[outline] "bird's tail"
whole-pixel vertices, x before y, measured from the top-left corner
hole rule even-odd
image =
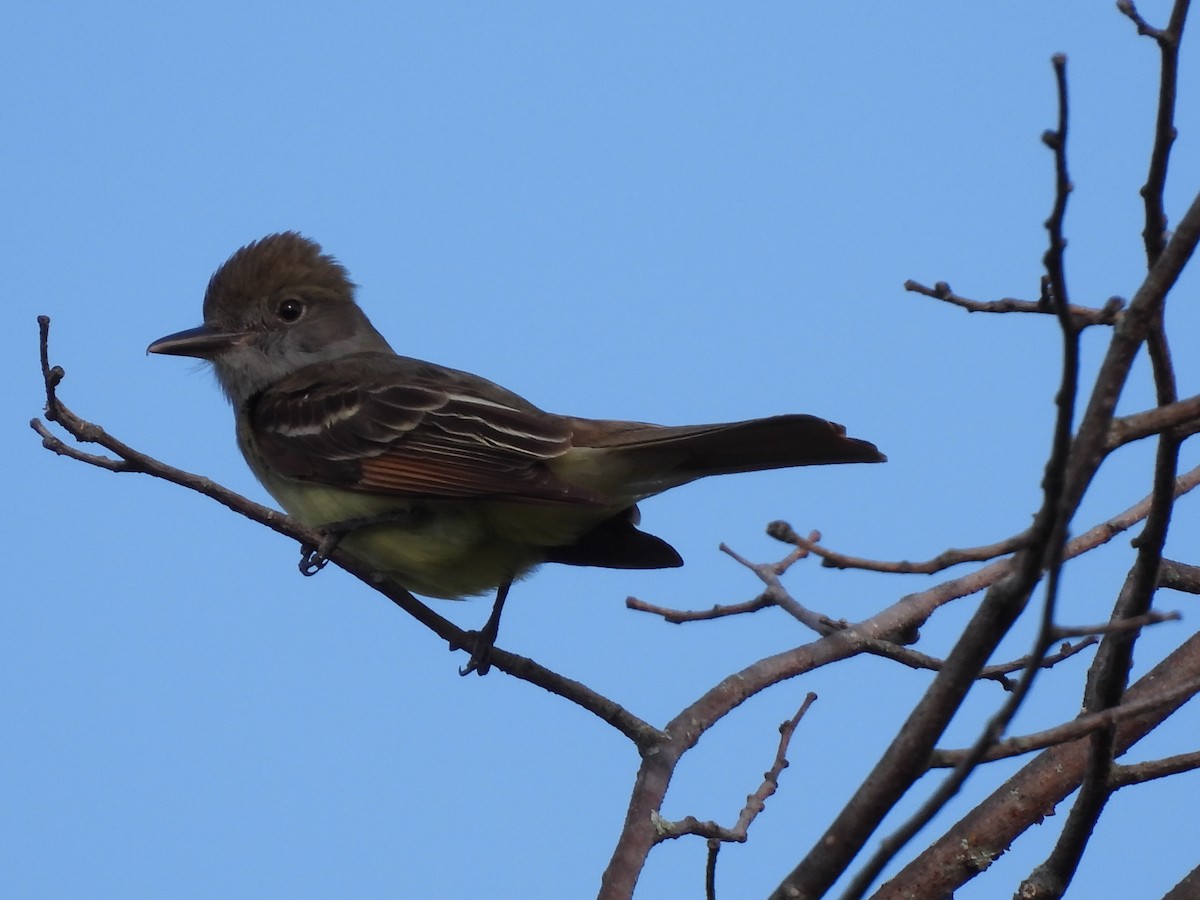
[[[882,462],[887,458],[870,442],[848,437],[843,426],[814,416],[794,414],[730,423],[693,426],[663,426],[634,423],[576,421],[573,440],[574,447],[598,450],[597,457],[606,461],[599,468],[615,467],[612,475],[641,482],[640,492],[653,493],[706,476],[798,466]]]

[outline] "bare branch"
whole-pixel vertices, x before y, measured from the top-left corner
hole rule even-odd
[[[1143,412],[1112,419],[1106,448],[1112,450],[1127,443],[1170,430],[1175,429],[1177,437],[1181,438],[1200,432],[1200,394],[1185,399],[1168,403]]]
[[[91,454],[65,443],[51,432],[40,419],[35,418],[30,421],[31,428],[43,438],[42,443],[43,447],[58,455],[64,456],[100,468],[115,472],[122,472],[141,471],[125,460],[108,457],[101,454]]]
[[[1031,654],[1010,662],[986,666],[981,672],[980,678],[990,678],[1001,681],[1007,689],[1012,690],[1012,682],[1002,677],[1008,674],[1025,670],[1032,665],[1045,669],[1051,668],[1057,664],[1078,654],[1083,650],[1096,644],[1099,639],[1094,636],[1088,636],[1074,644],[1064,643],[1057,653],[1037,657]]]
[[[1164,558],[1160,563],[1158,576],[1160,587],[1195,594],[1200,594],[1200,566],[1190,565]]]
[[[1200,865],[1190,872],[1164,896],[1161,900],[1193,900],[1200,895]]]
[[[1007,691],[1013,691],[1016,685],[1009,675],[1015,672],[1023,671],[1031,666],[1046,670],[1099,642],[1096,636],[1088,636],[1075,645],[1064,643],[1057,653],[1038,657],[1031,654],[1013,661],[985,666],[978,674],[977,679],[997,681]],[[943,660],[897,644],[882,641],[864,646],[864,652],[893,660],[914,669],[940,670],[945,664]]]
[[[1054,153],[1056,185],[1054,205],[1050,216],[1045,224],[1049,237],[1049,246],[1043,258],[1051,303],[1049,309],[1056,314],[1066,332],[1078,331],[1072,320],[1067,291],[1063,257],[1067,243],[1063,231],[1067,201],[1073,189],[1067,170],[1066,144],[1068,134],[1069,112],[1065,54],[1055,54],[1052,58],[1056,79],[1059,115],[1057,127],[1043,133],[1042,140]]]
[[[896,574],[934,574],[947,568],[967,562],[987,561],[1017,551],[1027,538],[1026,532],[989,545],[964,549],[948,549],[932,559],[922,562],[873,560],[839,553],[822,546],[812,536],[805,538],[797,534],[787,522],[776,521],[767,525],[767,534],[779,541],[790,544],[820,557],[824,567],[843,569],[855,569]]]
[[[1004,298],[994,301],[981,301],[969,299],[954,292],[948,283],[939,281],[931,288],[911,279],[904,282],[905,290],[943,301],[971,312],[1055,314],[1055,310],[1048,304],[1041,301],[1031,301],[1012,298]],[[1118,297],[1111,297],[1102,307],[1096,308],[1074,305],[1069,305],[1068,310],[1075,327],[1082,328],[1091,325],[1113,325],[1119,320],[1124,301]]]
[[[1056,639],[1094,635],[1121,634],[1137,631],[1149,625],[1170,621],[1178,621],[1181,617],[1178,612],[1159,612],[1151,611],[1143,614],[1112,620],[1107,623],[1089,626],[1055,626],[1053,630]]]
[[[825,560],[833,560],[830,565],[837,568],[858,568],[881,572],[930,574],[960,562],[991,559],[996,555],[1020,548],[1027,539],[1027,533],[1016,535],[991,545],[967,550],[948,550],[926,563],[896,562],[873,560],[841,554],[799,536],[787,522],[778,521],[768,524],[767,533],[776,539],[808,550]],[[1073,539],[1066,545],[1066,559],[1074,558],[1112,540],[1116,536],[1144,519],[1150,511],[1151,495]],[[1200,465],[1179,476],[1176,482],[1175,497],[1182,496],[1200,485]],[[970,593],[985,588],[1004,573],[1005,569],[988,567],[972,574],[988,573],[988,579],[977,581]]]
[[[1140,192],[1145,203],[1145,222],[1143,237],[1149,266],[1158,260],[1166,244],[1167,219],[1163,199],[1171,149],[1177,134],[1174,122],[1177,94],[1179,50],[1189,5],[1188,0],[1176,0],[1166,29],[1153,28],[1139,15],[1133,0],[1118,0],[1117,9],[1135,24],[1140,35],[1152,37],[1158,44],[1161,54],[1159,100],[1156,117],[1154,144],[1151,154],[1147,179]]]
[[[1139,35],[1152,37],[1158,40],[1163,33],[1160,29],[1153,27],[1141,16],[1132,0],[1118,0],[1116,5],[1118,10],[1135,24]]]
[[[1178,705],[1200,692],[1200,678],[1178,686],[1171,690],[1151,695],[1134,702],[1129,702],[1094,713],[1082,715],[1076,719],[1036,733],[1008,738],[990,746],[980,761],[987,762],[1004,759],[1075,740],[1162,706]],[[935,750],[930,758],[929,768],[941,768],[959,765],[971,751],[965,750]]]
[[[757,575],[767,586],[767,590],[752,600],[736,604],[716,605],[705,610],[691,611],[675,610],[646,602],[634,597],[626,598],[626,607],[632,610],[657,615],[672,624],[709,620],[756,612],[767,607],[779,607],[819,634],[827,634],[844,625],[807,609],[798,603],[782,588],[779,578],[795,561],[809,555],[805,549],[798,549],[779,562],[771,563],[755,563],[746,559],[722,542],[720,550]]]
[[[783,770],[788,767],[787,754],[791,739],[800,721],[818,696],[810,691],[795,716],[779,725],[780,737],[775,757],[771,766],[764,774],[762,784],[750,795],[735,824],[728,828],[719,825],[712,821],[701,821],[690,815],[674,823],[660,818],[655,822],[659,841],[673,839],[686,835],[697,835],[721,842],[744,842],[747,838],[749,827],[765,807],[765,802],[778,789],[778,780]]]
[[[1200,750],[1165,758],[1133,764],[1114,766],[1111,775],[1111,784],[1114,789],[1134,785],[1200,768]]]
[[[1045,750],[994,791],[875,893],[875,900],[896,900],[917,896],[943,897],[951,895],[957,888],[987,868],[1025,830],[1042,822],[1062,800],[1078,787],[1088,763],[1089,738],[1085,738]],[[1189,638],[1128,690],[1123,703],[1135,703],[1200,679],[1200,633]],[[1142,715],[1119,722],[1114,752],[1122,754],[1171,715],[1185,701],[1179,700],[1172,704],[1158,705]]]
[[[751,600],[740,603],[723,605],[717,604],[706,610],[691,611],[687,610],[679,610],[648,603],[632,596],[626,598],[625,605],[630,610],[647,613],[661,617],[665,621],[672,624],[680,624],[688,622],[711,620],[729,616],[751,613],[776,605],[766,592]]]
[[[722,544],[722,550],[754,572],[768,585],[767,590],[752,600],[737,604],[717,605],[705,610],[677,610],[647,603],[636,598],[627,598],[627,608],[656,615],[673,624],[710,620],[727,616],[755,612],[770,606],[779,606],[821,635],[850,627],[848,623],[808,609],[795,601],[782,586],[775,572],[785,569],[797,557],[794,552],[779,563],[752,563]],[[859,640],[859,651],[892,660],[915,670],[938,671],[944,664],[943,660],[903,645],[911,641],[907,637],[903,642],[865,638]],[[1059,652],[1035,661],[1029,656],[1010,662],[986,666],[978,675],[979,680],[995,680],[1006,690],[1013,690],[1014,683],[1007,675],[1033,665],[1049,668],[1096,643],[1097,638],[1090,636],[1076,645],[1064,644]],[[1093,632],[1082,632],[1084,636]]]

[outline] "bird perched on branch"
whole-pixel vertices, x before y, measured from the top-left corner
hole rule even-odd
[[[639,529],[638,501],[704,476],[786,467],[885,460],[870,442],[847,437],[842,426],[810,415],[786,415],[726,424],[671,426],[573,417],[548,413],[482,377],[396,354],[357,305],[348,272],[316,243],[292,231],[266,237],[239,249],[211,277],[203,303],[204,325],[153,341],[148,352],[207,359],[235,411],[237,443],[254,474],[287,512],[308,526],[341,535],[340,547],[408,590],[437,598],[460,598],[496,589],[496,603],[465,670],[484,672],[505,598],[513,582],[544,562],[632,569],[667,568],[683,564],[673,546]]]

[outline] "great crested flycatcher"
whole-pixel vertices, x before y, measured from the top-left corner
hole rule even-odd
[[[483,636],[493,640],[503,600],[511,584],[544,562],[635,569],[676,567],[683,561],[670,544],[638,529],[638,501],[703,476],[785,467],[886,460],[872,443],[846,437],[844,427],[810,415],[785,415],[728,424],[671,426],[555,415],[480,377],[396,354],[354,301],[354,285],[341,265],[313,241],[288,231],[266,237],[237,250],[211,277],[203,303],[204,325],[155,340],[148,352],[208,359],[235,412],[237,443],[254,474],[287,512],[314,529],[368,519],[341,540],[342,548],[407,589],[436,598],[459,598],[497,589],[496,607]],[[478,650],[467,672],[483,663]]]

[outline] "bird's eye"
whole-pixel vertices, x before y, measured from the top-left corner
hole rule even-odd
[[[304,304],[299,300],[295,298],[288,298],[281,301],[277,309],[277,315],[280,320],[290,323],[298,320],[302,315],[304,311]]]

